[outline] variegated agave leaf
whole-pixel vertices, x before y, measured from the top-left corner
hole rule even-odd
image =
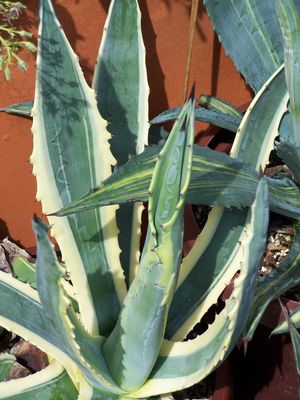
[[[0,399],[21,400],[36,400],[40,399],[51,400],[61,399],[68,400],[77,400],[78,396],[77,391],[68,374],[58,362],[53,362],[51,365],[33,375],[7,382],[0,383]]]
[[[224,100],[218,98],[214,96],[205,95],[201,95],[199,99],[199,104],[209,110],[215,110],[231,116],[238,119],[239,120],[241,120],[243,116],[243,113],[238,109],[234,106]]]
[[[116,160],[117,164],[121,165],[127,160],[128,154],[140,153],[148,142],[148,96],[149,92],[145,60],[145,51],[141,31],[141,17],[137,1],[127,0],[112,0],[110,6],[94,74],[93,88],[98,95],[97,99],[99,112],[109,122],[108,131],[113,135],[110,142],[112,152]],[[121,249],[121,262],[128,285],[129,274],[133,275],[138,262],[139,254],[140,223],[142,208],[141,204],[122,206],[117,213],[117,222],[119,230],[119,241]],[[32,114],[33,102],[28,102],[13,104],[0,110],[6,112],[30,117]],[[128,52],[128,45],[130,41],[130,52]]]
[[[246,215],[245,211],[224,210],[215,208],[209,217],[207,225],[204,229],[191,252],[183,262],[178,288],[171,306],[167,328],[167,337],[172,337],[178,330],[178,338],[183,338],[204,313],[216,300],[238,269],[240,253],[239,244],[242,238]],[[258,171],[266,165],[270,152],[274,146],[274,140],[277,135],[280,122],[285,112],[288,96],[282,66],[270,79],[257,95],[243,119],[231,154],[248,163]],[[146,177],[151,175],[151,164],[156,150],[150,149],[140,156],[141,163],[138,157],[128,163],[128,175],[125,167],[116,172],[110,179],[112,197],[109,196],[109,186],[98,189],[104,199],[107,194],[107,201],[114,201],[113,196],[119,192],[118,202],[122,196],[119,189],[126,186],[135,193],[132,197],[123,190],[123,200],[128,195],[127,199],[145,199],[146,183]],[[205,174],[213,171],[216,165],[212,160],[223,161],[220,175],[224,180],[228,176],[228,187],[233,175],[238,179],[238,169],[240,169],[241,181],[247,182],[247,175],[251,170],[223,155],[217,155],[206,149],[201,149],[195,152],[193,174],[197,166],[195,160],[199,161],[199,180],[191,181],[190,193],[187,197],[192,193],[194,186],[203,191],[195,190],[195,195],[204,200],[214,188],[208,187],[205,178]],[[278,210],[282,199],[276,189],[280,187],[285,188],[276,180],[268,180],[272,194],[271,206]],[[88,206],[97,206],[97,191],[86,198]],[[249,183],[254,185],[252,190],[257,186],[257,176],[255,172],[248,175]],[[291,183],[295,191],[295,196],[291,201],[291,205],[286,209],[295,207],[294,198],[298,197],[298,188]],[[251,201],[251,190],[249,185],[245,194],[247,201]],[[79,209],[86,200],[80,200],[77,204]],[[253,132],[256,132],[256,141],[252,140]],[[135,170],[139,170],[138,175],[130,174]],[[232,192],[227,195],[234,195],[236,188],[232,188]],[[214,191],[213,201],[217,202]],[[185,328],[180,328],[185,320]],[[72,210],[72,204],[68,211],[73,211],[76,207]],[[122,183],[118,187],[118,179]],[[228,200],[228,206],[233,199]],[[205,183],[201,187],[202,179]]]
[[[68,372],[76,382],[75,375],[76,367],[73,361],[66,353],[52,320],[45,313],[40,302],[37,292],[28,285],[19,281],[8,274],[1,272],[0,275],[1,299],[1,306],[0,325],[29,341],[44,351],[64,365]],[[14,394],[18,393],[16,385],[10,384],[8,387],[6,382],[1,385],[1,397],[6,398],[12,389]],[[34,379],[26,379],[24,389],[30,391],[30,387],[35,386]],[[52,377],[47,375],[47,371],[41,376],[46,385],[50,384]],[[57,381],[57,376],[62,374],[61,366],[58,372],[52,380]],[[22,394],[22,381],[20,380],[20,390]]]
[[[191,170],[193,130],[193,105],[188,103],[173,130],[165,147],[162,151],[151,187],[153,203],[149,210],[149,217],[152,222],[138,273],[126,297],[120,316],[120,326],[128,325],[125,333],[118,329],[118,324],[106,343],[103,337],[92,335],[87,331],[74,311],[72,304],[62,285],[63,270],[57,261],[53,247],[47,236],[48,227],[42,221],[36,220],[34,224],[38,244],[37,259],[37,279],[38,297],[34,290],[6,274],[0,277],[2,295],[11,306],[1,312],[0,323],[30,340],[62,363],[69,373],[79,392],[86,390],[90,396],[81,398],[131,398],[131,394],[126,394],[130,388],[137,389],[148,376],[159,352],[165,328],[166,316],[172,296],[176,286],[182,241],[182,213],[185,195]],[[124,348],[129,352],[127,378],[126,382],[122,382],[123,390],[115,384],[106,365],[101,351],[103,343],[106,361],[116,380],[112,355],[119,352],[112,353],[109,347],[119,347],[119,342],[128,346]],[[142,293],[153,290],[157,292],[157,302],[149,302],[146,295],[143,303],[137,303],[131,293],[142,284]],[[132,327],[140,327],[145,326],[144,336],[140,336],[143,351],[137,351],[136,336],[131,335],[132,315],[139,319]],[[136,366],[134,354],[142,357],[145,370],[143,381],[136,384]],[[73,385],[61,369],[55,379],[63,385]],[[138,309],[126,318],[126,310],[131,301]],[[51,388],[53,377],[48,379],[43,374],[41,386],[48,383]],[[147,340],[152,327],[158,331],[151,341]],[[165,181],[165,187],[171,190],[160,190],[161,180]],[[161,316],[161,323],[157,324],[157,311]],[[139,306],[144,312],[147,305],[149,313],[145,312],[138,313]],[[34,395],[35,387],[31,387],[30,394]],[[33,312],[37,320],[28,317]],[[157,351],[153,352],[153,346],[156,341]],[[147,274],[148,268],[153,269],[153,273]],[[9,319],[10,312],[15,320]],[[26,307],[28,315],[24,311],[22,306]],[[179,224],[180,229],[172,229]],[[20,320],[21,315],[26,318]]]
[[[167,332],[167,338],[183,339],[192,328],[201,318],[209,307],[213,305],[239,269],[239,264],[242,251],[240,245],[247,231],[245,227],[247,216],[247,210],[226,210],[216,207],[210,214],[206,225],[197,240],[193,248],[183,261],[177,290],[174,296],[168,317]],[[256,96],[247,111],[240,126],[233,146],[231,155],[253,167],[258,171],[264,168],[268,160],[270,151],[274,148],[274,140],[278,133],[278,128],[283,115],[286,111],[287,93],[282,66],[270,79]],[[256,140],[252,140],[254,131]]]
[[[113,0],[110,4],[93,80],[93,87],[98,95],[97,100],[100,113],[108,122],[108,130],[112,135],[110,142],[112,152],[117,161],[117,165],[122,165],[127,159],[129,154],[134,154],[142,152],[148,143],[148,97],[149,91],[145,58],[145,50],[142,37],[141,26],[141,17],[138,2],[130,0]],[[140,224],[142,208],[141,204],[121,206],[117,213],[117,223],[119,230],[119,244],[122,251],[120,257],[123,268],[128,286],[130,277],[133,278],[139,259]],[[130,42],[130,52],[128,47]]]
[[[240,257],[240,273],[235,282],[233,292],[224,309],[216,318],[205,333],[192,340],[185,342],[164,341],[157,361],[151,373],[149,380],[138,390],[130,395],[135,398],[158,394],[162,387],[167,391],[175,391],[192,385],[206,376],[228,355],[238,339],[245,321],[244,316],[248,313],[255,290],[258,264],[263,253],[268,225],[268,209],[267,186],[265,181],[261,181],[258,186],[256,199],[251,209],[250,215],[245,228],[249,235],[245,237],[241,245],[242,253]]]
[[[5,112],[10,114],[14,114],[28,117],[32,117],[31,116],[33,105],[33,101],[29,101],[27,102],[12,104],[4,108],[0,109],[0,112]]]
[[[176,287],[180,263],[183,237],[183,205],[190,177],[192,158],[192,146],[194,138],[194,118],[193,111],[194,105],[189,102],[185,106],[172,130],[166,143],[159,155],[154,171],[149,190],[149,205],[148,212],[149,226],[142,256],[137,274],[130,287],[124,302],[117,325],[103,347],[105,357],[112,375],[121,387],[128,391],[136,390],[145,382],[155,363],[164,335],[168,310]]]
[[[42,203],[44,213],[49,213],[62,205],[70,202],[110,175],[114,159],[110,152],[108,141],[109,135],[106,129],[106,123],[101,117],[98,111],[94,92],[85,83],[77,58],[73,52],[55,16],[51,1],[42,0],[40,10],[40,34],[37,64],[37,76],[35,100],[33,110],[33,127],[34,147],[31,159],[38,186],[37,197]],[[117,318],[122,300],[126,292],[123,275],[119,260],[119,249],[117,241],[117,228],[115,222],[115,208],[108,208],[85,213],[78,217],[64,218],[60,219],[49,217],[53,235],[59,244],[66,265],[72,280],[85,327],[91,333],[101,332],[106,334],[111,331]],[[78,177],[83,183],[78,185]],[[109,308],[102,305],[109,303]],[[55,73],[52,72],[55,64]]]
[[[300,306],[298,306],[295,310],[290,313],[289,314],[291,322],[292,322],[297,329],[299,329],[300,327]],[[284,320],[272,331],[272,335],[277,334],[284,334],[288,332],[289,331],[288,322],[285,320]]]
[[[36,220],[33,224],[37,239],[37,287],[41,304],[46,314],[54,324],[58,335],[60,339],[60,346],[73,360],[86,379],[101,390],[113,393],[121,393],[121,390],[114,383],[108,371],[102,355],[101,348],[104,342],[104,338],[100,336],[92,335],[84,329],[81,321],[77,316],[70,300],[62,285],[62,281],[63,271],[57,261],[55,253],[51,244],[47,236],[48,228],[42,221]]]
[[[191,180],[187,194],[186,201],[192,204],[199,204],[232,206],[239,207],[252,204],[255,197],[255,193],[259,177],[255,170],[235,159],[231,158],[225,154],[213,151],[208,148],[204,148],[194,145],[193,150],[193,158]],[[142,154],[130,157],[127,163],[116,169],[108,179],[101,183],[100,187],[81,199],[64,207],[55,215],[63,215],[105,205],[123,203],[121,202],[147,201],[149,187],[155,164],[162,147],[162,145],[148,147]]]
[[[202,204],[210,206],[240,207],[249,206],[253,203],[257,186],[259,179],[259,175],[254,169],[243,163],[222,153],[194,145],[193,152],[193,159],[191,179],[186,198],[187,202],[193,204]],[[139,155],[130,157],[127,163],[116,169],[113,174],[96,189],[79,200],[66,206],[55,214],[61,216],[97,207],[113,204],[119,204],[125,202],[147,201],[147,194],[156,159],[162,146],[151,146]],[[268,178],[270,209],[276,212],[296,219],[300,219],[300,193],[299,188],[289,176],[280,179]]]

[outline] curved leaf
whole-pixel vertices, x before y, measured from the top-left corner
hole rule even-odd
[[[42,370],[26,377],[6,382],[0,383],[0,399],[19,400],[58,400],[63,398],[65,400],[77,400],[78,396],[76,388],[65,370],[57,362],[53,362],[49,366]]]
[[[214,209],[209,222],[197,239],[193,248],[184,260],[181,269],[182,273],[179,277],[179,284],[170,308],[167,333],[167,337],[182,340],[210,307],[215,304],[225,287],[229,284],[237,270],[237,262],[242,243],[246,234],[245,225],[247,217],[247,211]],[[287,97],[283,68],[281,67],[262,88],[253,100],[244,116],[231,151],[232,156],[238,158],[241,162],[245,162],[257,171],[264,170],[274,144],[274,140],[278,133],[279,124],[286,109]],[[252,133],[255,132],[255,139]]]
[[[289,139],[281,138],[280,142],[276,142],[276,150],[278,155],[284,162],[293,174],[294,179],[299,185],[300,181],[300,145],[297,145],[293,138],[287,138]]]
[[[8,330],[17,334],[30,342],[49,354],[65,366],[69,373],[72,373],[77,369],[69,356],[68,356],[53,322],[45,313],[40,303],[37,292],[28,285],[14,278],[9,274],[4,273],[0,271],[0,288],[1,292],[0,303],[0,325]]]
[[[238,119],[240,122],[243,117],[243,113],[238,109],[229,103],[225,101],[214,96],[206,95],[201,95],[199,99],[199,104],[205,108],[209,110],[215,110]]]
[[[290,315],[290,319],[291,321],[298,330],[300,327],[300,306],[293,311],[288,315]],[[284,320],[272,331],[272,335],[277,334],[284,334],[288,333],[289,329],[288,324],[286,320]]]
[[[44,311],[54,323],[60,339],[68,353],[82,371],[84,375],[96,385],[108,391],[109,390],[113,393],[121,393],[121,390],[116,386],[111,377],[104,361],[101,349],[104,341],[103,337],[90,335],[81,324],[74,311],[70,300],[64,291],[61,283],[63,271],[58,262],[53,247],[48,238],[48,226],[40,220],[34,220],[33,225],[37,240],[37,254],[36,271],[37,287],[40,300]]]

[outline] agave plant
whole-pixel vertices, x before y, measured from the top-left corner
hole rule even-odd
[[[299,220],[299,192],[296,169],[298,153],[294,150],[291,164],[287,155],[292,150],[297,131],[292,131],[297,115],[296,106],[287,115],[287,103],[298,104],[290,84],[286,85],[280,29],[273,2],[253,1],[252,8],[242,1],[206,0],[206,7],[225,47],[256,92],[256,96],[243,117],[235,108],[215,99],[202,97],[199,109],[191,99],[179,110],[171,110],[177,119],[166,143],[146,149],[148,128],[147,106],[148,88],[137,0],[112,0],[110,7],[91,90],[85,82],[77,60],[56,17],[50,0],[41,0],[35,104],[12,105],[6,111],[32,115],[34,147],[31,159],[38,184],[37,194],[62,254],[63,264],[58,261],[48,235],[49,226],[36,218],[33,222],[37,240],[36,289],[5,273],[0,273],[0,325],[29,340],[49,355],[49,366],[39,373],[13,382],[0,382],[0,398],[90,399],[137,398],[145,399],[177,391],[203,379],[227,357],[242,333],[250,339],[266,305],[274,296],[299,282],[299,240],[298,225],[292,249],[279,273],[257,282],[258,265],[264,250],[268,226],[269,208]],[[194,118],[209,119],[238,131],[230,156],[193,146]],[[213,205],[206,224],[189,254],[182,259],[183,207],[185,201]],[[204,333],[193,340],[184,341],[188,333],[217,300],[234,276],[234,289],[224,308]],[[282,133],[277,149],[296,177],[261,178],[261,172],[267,163],[280,129]],[[297,16],[292,0],[287,3],[278,1],[279,17],[286,40],[286,54],[298,48],[288,36],[288,26]],[[140,240],[141,201],[148,201],[148,227],[142,255],[139,250]],[[0,372],[4,377],[12,362],[11,356],[0,359]],[[286,56],[285,72],[296,86],[297,80]],[[129,154],[136,154],[122,167],[111,169],[114,164],[123,165]],[[245,53],[237,51],[238,39]],[[72,284],[64,279],[66,268]]]
[[[247,211],[227,210],[231,207],[241,208],[253,203],[260,176],[269,159],[271,151],[275,151],[289,167],[291,174],[279,174],[271,178],[266,178],[269,190],[269,205],[271,210],[299,221],[298,148],[297,129],[298,113],[298,45],[300,1],[280,2],[263,2],[253,1],[250,6],[241,1],[222,2],[207,0],[205,5],[225,48],[256,94],[244,116],[233,106],[211,96],[201,96],[199,102],[201,106],[195,109],[195,118],[208,120],[208,115],[217,125],[238,132],[229,158],[205,148],[194,147],[191,182],[187,195],[187,202],[194,204],[204,204],[212,206],[226,206],[222,211],[222,225],[218,225],[220,220],[212,217],[216,209],[210,214],[208,223],[191,253],[183,262],[192,265],[188,268],[187,279],[191,279],[189,288],[198,285],[194,301],[201,303],[199,287],[202,283],[203,275],[199,265],[209,263],[211,270],[219,272],[223,269],[217,269],[207,248],[220,248],[220,242],[215,242],[217,235],[208,234],[205,230],[212,226],[223,226],[227,234],[220,240],[224,241],[228,234],[233,235],[231,245],[233,249],[240,240],[236,218]],[[146,149],[143,153],[132,158],[90,194],[64,208],[56,215],[63,215],[104,205],[138,200],[145,201],[157,154],[160,150],[160,146]],[[250,315],[244,331],[246,339],[250,340],[263,312],[271,300],[299,282],[298,255],[298,224],[295,224],[296,231],[294,243],[290,253],[279,271],[259,280]],[[178,116],[180,108],[164,111],[150,122],[154,123],[165,122]],[[219,263],[225,271],[231,271],[224,259]],[[228,276],[234,276],[233,269]],[[225,258],[229,262],[231,254]],[[193,296],[192,291],[185,296]],[[174,303],[180,287],[175,294]],[[242,219],[238,222],[243,225]]]
[[[243,117],[236,108],[210,96],[202,96],[198,102],[206,108],[195,108],[195,118],[211,117],[220,126],[234,131],[238,123],[237,136],[229,157],[204,149],[194,148],[191,182],[187,195],[187,201],[194,204],[206,204],[212,206],[226,206],[222,209],[214,208],[203,231],[191,252],[183,261],[185,271],[173,299],[169,313],[166,333],[172,338],[180,324],[190,320],[190,329],[211,305],[215,303],[222,290],[239,269],[234,262],[234,256],[242,242],[243,220],[247,212],[226,209],[233,206],[239,208],[253,202],[260,175],[269,159],[271,151],[275,151],[289,167],[291,174],[280,174],[272,178],[266,178],[269,189],[269,205],[271,210],[299,221],[298,150],[297,128],[299,75],[298,71],[299,25],[300,2],[251,2],[251,10],[243,1],[221,2],[206,0],[206,7],[225,48],[257,94]],[[148,188],[160,146],[147,149],[143,154],[135,156],[103,183],[96,191],[61,210],[58,214],[62,215],[109,204],[139,200],[146,201]],[[278,271],[258,280],[250,312],[243,317],[245,322],[243,329],[244,341],[250,340],[269,302],[290,288],[299,284],[299,225],[296,223],[294,241],[290,252]],[[162,112],[152,123],[164,122],[178,116],[180,108]],[[273,333],[285,332],[288,326],[286,322]],[[291,318],[298,326],[299,310]],[[217,257],[213,257],[214,249],[220,249]],[[235,36],[239,31],[240,45]],[[189,310],[192,302],[194,310]],[[198,312],[193,313],[199,304]]]

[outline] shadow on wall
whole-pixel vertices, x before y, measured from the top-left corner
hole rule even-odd
[[[81,41],[85,41],[84,37],[77,31],[75,23],[71,13],[69,11],[67,6],[62,5],[62,2],[57,2],[56,0],[52,0],[57,16],[62,25],[66,35],[72,47],[77,55],[77,43]],[[83,71],[84,75],[88,81],[92,81],[93,71],[93,67],[89,65],[88,60],[81,56],[80,59],[80,65]],[[78,4],[80,0],[76,0],[74,4]]]
[[[148,78],[150,88],[149,103],[150,104],[149,115],[150,120],[160,112],[168,108],[168,102],[164,82],[164,75],[158,57],[156,45],[156,35],[151,21],[147,1],[139,2],[142,16],[142,27],[143,37],[146,49],[146,58]],[[107,13],[110,4],[110,0],[99,0],[100,3]],[[161,0],[165,2],[169,0]]]
[[[75,22],[72,16],[72,12],[69,12],[68,6],[66,6],[56,0],[52,0],[53,5],[58,18],[60,22],[63,26],[63,28],[70,43],[76,54],[77,52],[77,43],[85,40],[83,36],[77,31]],[[23,12],[19,20],[18,25],[29,32],[33,32],[36,28],[38,24],[39,4],[39,0],[31,0],[29,5],[27,3],[27,12]],[[90,81],[92,77],[93,70],[88,64],[87,60],[81,57],[80,63],[84,73]],[[80,4],[79,3],[80,0],[75,0],[72,5]],[[33,41],[36,43],[36,40]]]
[[[149,111],[150,119],[169,107],[164,82],[165,78],[159,61],[156,44],[156,35],[151,22],[147,1],[143,1],[138,4],[140,4],[142,15],[142,27],[145,45],[147,50],[146,56],[147,58],[149,85],[151,89],[149,103],[150,101],[150,109]],[[220,60],[221,46],[215,33],[213,44],[213,58],[212,62],[213,68],[211,78],[211,94],[215,96],[217,92]],[[191,0],[160,0],[166,7],[169,13],[171,13],[175,3],[181,3],[184,11],[187,15],[190,15],[191,9]],[[201,19],[205,12],[206,12],[202,1],[200,1],[196,31],[201,41],[206,43],[207,39],[205,32],[202,28],[201,23]],[[107,11],[111,0],[99,0],[103,8]],[[188,31],[187,33],[187,41],[188,39]],[[183,83],[184,77],[183,76],[182,81]]]
[[[156,44],[156,34],[152,24],[147,1],[139,1],[142,14],[142,27],[145,45],[147,50],[146,56],[147,58],[149,85],[151,89],[149,101],[150,105],[149,115],[150,119],[162,111],[168,109],[168,104],[167,95],[165,89],[165,78],[159,61]],[[77,31],[76,25],[71,13],[68,8],[60,1],[52,0],[58,17],[62,24],[66,34],[75,52],[78,42],[84,41],[84,37]],[[39,0],[32,0],[28,6],[28,12],[23,13],[20,18],[20,26],[28,31],[32,31],[37,22]],[[220,56],[221,47],[216,34],[213,43],[213,69],[211,77],[211,94],[215,96],[217,89],[218,83]],[[182,4],[182,10],[189,16],[191,9],[191,0],[161,0],[170,14],[174,6],[178,3]],[[201,41],[206,42],[207,40],[206,34],[201,25],[201,18],[206,11],[201,0],[198,8],[199,17],[197,23],[197,33]],[[88,64],[87,59],[81,58],[80,62],[84,73],[88,80],[91,81],[93,74],[93,67]],[[107,12],[110,4],[110,0],[99,0],[100,5]],[[79,3],[79,0],[74,0],[75,5]],[[181,78],[183,83],[184,77]]]
[[[7,237],[17,245],[20,246],[20,242],[19,241],[15,241],[11,236],[7,225],[5,221],[0,218],[0,241],[6,238]]]

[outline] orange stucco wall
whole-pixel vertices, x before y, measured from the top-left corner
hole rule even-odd
[[[189,25],[189,0],[140,0],[140,6],[142,11],[143,31],[146,48],[150,90],[150,118],[167,108],[180,104],[182,98]],[[1,165],[0,184],[1,191],[0,202],[0,239],[7,235],[27,248],[34,246],[34,239],[31,228],[31,218],[34,213],[41,215],[40,205],[35,201],[35,181],[31,174],[31,166],[28,162],[32,150],[31,124],[30,120],[0,113],[0,161]],[[225,54],[218,44],[208,18],[202,5],[200,7],[193,53],[190,82],[196,82],[196,93],[214,94],[239,106],[250,100],[251,94],[232,62]],[[109,0],[53,0],[59,18],[72,45],[79,57],[88,82],[91,82],[92,74]],[[34,91],[34,55],[22,53],[29,65],[29,70],[25,73],[13,69],[13,80],[7,83],[0,73],[0,107],[17,102],[33,99]],[[21,21],[26,29],[32,31],[36,38],[37,28],[38,0],[26,1],[28,8]],[[203,129],[204,125],[197,128]]]

